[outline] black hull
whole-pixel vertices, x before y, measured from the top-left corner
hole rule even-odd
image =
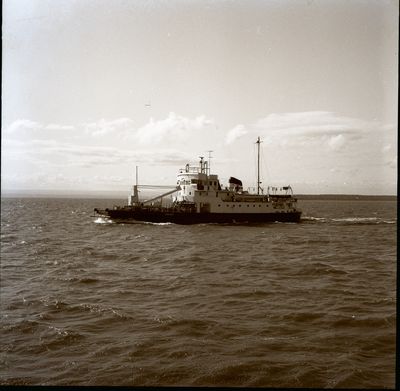
[[[301,215],[300,211],[292,212],[258,213],[208,213],[178,212],[152,211],[147,210],[143,211],[128,208],[124,209],[118,209],[94,210],[99,214],[106,216],[117,222],[141,222],[164,223],[187,224],[214,223],[256,223],[279,222],[299,222]]]

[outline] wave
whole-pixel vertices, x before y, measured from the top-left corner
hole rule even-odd
[[[128,315],[123,313],[119,310],[117,310],[111,307],[104,307],[99,305],[93,304],[81,304],[78,306],[74,306],[73,309],[77,309],[79,308],[85,311],[87,311],[93,313],[97,313],[103,315],[103,314],[108,315],[114,316],[122,319],[129,320],[132,318]]]
[[[112,224],[113,222],[112,220],[104,217],[98,217],[95,221],[94,219],[94,223],[99,224]]]
[[[306,221],[315,222],[327,222],[327,219],[322,217],[307,216],[303,216],[302,218],[301,216],[301,222],[308,222]]]
[[[16,331],[22,334],[33,334],[38,330],[40,326],[40,322],[37,321],[32,319],[24,319],[20,321],[15,321],[12,323],[6,324],[8,323],[3,322],[2,327],[1,325],[2,332],[9,332]]]
[[[158,222],[160,223],[152,222],[142,222],[142,224],[158,226],[167,226],[175,224],[171,222]]]
[[[340,223],[352,225],[353,224],[362,224],[366,225],[383,224],[396,224],[398,219],[391,219],[375,217],[354,217],[332,218],[319,217],[309,216],[305,216],[301,218],[301,222],[307,223]]]
[[[331,219],[331,221],[340,223],[353,224],[393,224],[397,222],[397,219],[394,219],[390,220],[377,217],[348,217],[344,218],[335,218]]]

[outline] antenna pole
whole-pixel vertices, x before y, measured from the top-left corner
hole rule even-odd
[[[208,175],[212,174],[211,173],[211,158],[212,158],[211,154],[213,151],[211,150],[206,151],[208,152]]]
[[[138,185],[138,166],[136,166],[136,185]]]
[[[260,191],[260,146],[261,140],[260,142],[260,137],[258,137],[257,142],[256,141],[258,151],[257,160],[257,195],[259,195]]]

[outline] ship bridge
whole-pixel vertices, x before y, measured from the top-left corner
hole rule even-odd
[[[209,162],[205,161],[203,157],[200,157],[199,166],[192,166],[187,164],[184,169],[180,169],[177,178],[177,185],[181,187],[174,198],[174,201],[179,202],[194,202],[194,198],[196,190],[221,190],[221,186],[219,182],[218,175],[210,174],[210,169]]]

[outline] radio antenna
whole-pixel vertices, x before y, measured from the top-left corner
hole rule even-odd
[[[208,175],[212,174],[211,173],[211,158],[212,158],[211,154],[213,151],[211,150],[209,150],[205,152],[208,152]]]

